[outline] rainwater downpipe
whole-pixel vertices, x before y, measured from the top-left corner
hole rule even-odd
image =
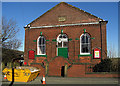
[[[27,50],[28,48],[27,52],[27,56],[28,56],[29,52],[28,49],[29,51],[29,41],[30,43],[29,39],[30,41],[29,36],[30,25],[27,25],[28,32],[28,36],[27,41],[28,39],[28,43]],[[27,57],[27,59],[26,63],[27,61],[27,65],[28,67],[28,62],[29,58],[28,60],[29,57]]]
[[[101,22],[103,21],[99,21],[100,25],[100,30],[101,42],[101,62],[102,60],[102,31]]]

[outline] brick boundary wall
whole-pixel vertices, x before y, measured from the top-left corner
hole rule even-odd
[[[119,73],[115,73],[109,72],[111,73],[107,72],[94,72],[86,73],[85,66],[86,65],[80,65],[76,64],[78,65],[74,64],[76,65],[72,65],[72,67],[68,69],[67,73],[67,77],[120,77],[120,74]],[[81,70],[81,71],[80,72],[80,70]]]
[[[120,77],[120,74],[110,74],[112,73],[102,74],[104,73],[97,74],[93,73],[95,74],[85,74],[85,77],[112,77],[110,78],[115,77]]]
[[[115,77],[120,77],[120,74],[119,73],[111,72],[96,72],[88,71],[89,68],[87,68],[91,65],[87,64],[74,64],[70,66],[70,64],[67,64],[68,65],[67,70],[66,78],[67,77],[112,77],[110,78]],[[54,60],[50,63],[49,63],[48,67],[48,71],[46,72],[48,72],[46,76],[52,76],[50,77],[54,76],[59,77],[57,76],[61,77],[61,72],[59,68],[63,65],[64,61],[66,62],[64,63],[67,63],[66,60],[65,60],[62,58],[55,58],[57,59]],[[40,63],[36,63],[32,64],[32,62],[30,66],[32,66],[37,67],[41,69],[39,76],[45,75],[46,73],[45,72],[45,68],[46,70],[45,66]],[[59,64],[55,62],[57,61],[56,60],[58,60],[59,59],[59,61],[62,63],[58,63],[61,65],[57,66]],[[54,66],[52,65],[54,64],[57,64],[56,65],[56,68],[55,65]],[[60,61],[61,59],[62,61],[63,62]],[[52,63],[53,63],[53,64],[50,64]],[[52,71],[53,70],[55,71]]]
[[[82,76],[76,76],[79,77],[100,77],[109,78],[116,77],[120,77],[120,74],[112,74],[108,73],[110,74],[85,74]],[[71,76],[66,76],[69,77],[77,77],[73,75]]]

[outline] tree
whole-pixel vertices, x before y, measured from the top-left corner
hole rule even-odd
[[[23,56],[24,52],[22,51],[14,50],[2,48],[2,62],[7,63],[7,62],[11,62],[13,58],[20,58],[22,54]]]
[[[108,51],[107,51],[109,59],[110,58],[116,58],[117,56],[117,51],[114,45],[112,44],[111,43],[109,47],[108,46]]]
[[[2,33],[1,38],[2,44],[2,48],[13,49],[18,49],[21,45],[22,44],[20,40],[16,38],[16,34],[18,33],[19,29],[17,24],[15,20],[11,19],[10,20],[6,20],[4,16],[2,19]]]

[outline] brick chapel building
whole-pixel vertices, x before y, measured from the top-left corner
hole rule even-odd
[[[33,21],[29,24],[24,27],[25,29],[25,49],[24,58],[27,65],[33,66],[37,67],[41,69],[40,74],[41,75],[45,74],[47,76],[57,76],[78,77],[85,77],[86,72],[87,73],[92,72],[92,67],[98,63],[102,61],[100,60],[103,59],[107,58],[107,54],[106,33],[106,27],[107,21],[104,20],[91,14],[73,6],[68,4],[64,2],[62,2],[57,5]]]

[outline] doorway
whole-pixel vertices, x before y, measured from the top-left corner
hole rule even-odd
[[[68,38],[66,34],[60,34],[57,38],[57,56],[63,56],[64,58],[68,58]]]
[[[65,75],[65,66],[62,66],[61,69],[61,76],[64,77]]]

